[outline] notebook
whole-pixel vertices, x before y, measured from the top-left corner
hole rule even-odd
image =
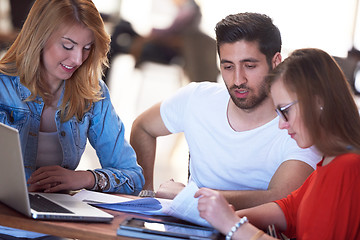
[[[0,201],[5,204],[23,214],[34,219],[49,220],[74,221],[104,222],[108,222],[112,220],[113,216],[99,209],[77,199],[68,194],[52,193],[34,193],[28,192],[21,149],[19,134],[17,129],[8,126],[4,124],[0,123]],[[33,203],[29,203],[34,200],[40,201],[41,199],[40,206],[36,208]],[[53,209],[53,204],[58,205],[58,209]],[[47,204],[42,201],[48,202],[49,200],[54,203]],[[40,209],[39,207],[47,207],[47,209]]]

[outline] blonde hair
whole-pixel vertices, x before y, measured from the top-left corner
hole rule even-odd
[[[101,94],[101,88],[99,84],[99,79],[102,75],[103,67],[108,65],[107,54],[109,50],[110,37],[105,30],[103,21],[97,9],[91,0],[36,0],[30,11],[21,31],[15,41],[0,61],[0,72],[13,76],[19,76],[21,83],[31,91],[31,94],[27,101],[33,101],[38,95],[43,98],[45,102],[49,101],[52,96],[49,92],[49,88],[45,81],[41,78],[43,69],[41,61],[41,55],[46,42],[54,32],[63,26],[70,26],[76,23],[83,25],[93,32],[95,40],[88,57],[66,82],[64,97],[60,107],[61,111],[61,120],[66,121],[74,116],[79,120],[83,117],[84,113],[90,109],[93,103],[102,99]]]

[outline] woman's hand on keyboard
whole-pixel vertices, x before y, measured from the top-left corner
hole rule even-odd
[[[95,181],[92,173],[88,171],[77,171],[66,169],[60,166],[46,166],[38,169],[31,175],[28,181],[29,187],[29,192],[56,192],[65,191],[78,190],[84,188],[90,188],[94,185]]]

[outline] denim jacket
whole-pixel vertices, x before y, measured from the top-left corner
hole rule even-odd
[[[86,112],[81,121],[79,121],[74,117],[65,122],[60,122],[60,110],[56,112],[55,119],[59,140],[62,148],[63,156],[63,161],[61,166],[67,169],[75,170],[85,149],[87,139],[95,150],[100,162],[102,168],[96,170],[106,174],[110,182],[110,188],[105,192],[115,192],[129,194],[138,194],[141,190],[144,183],[144,178],[141,167],[137,164],[136,155],[133,149],[125,139],[124,134],[124,125],[116,113],[110,100],[109,91],[103,81],[100,81],[103,99],[94,103],[90,110]],[[44,105],[42,98],[38,96],[34,101],[25,101],[25,99],[31,95],[30,91],[20,83],[19,77],[12,77],[0,73],[0,122],[15,128],[19,131],[26,176],[27,180],[36,169],[36,165],[38,137],[41,115]],[[63,92],[58,104],[59,106],[63,97]]]

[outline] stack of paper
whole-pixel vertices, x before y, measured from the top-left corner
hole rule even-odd
[[[100,207],[112,210],[150,215],[163,215],[172,216],[187,221],[203,226],[207,227],[211,226],[206,220],[200,217],[199,212],[197,208],[198,204],[198,199],[193,197],[198,189],[198,188],[194,182],[190,182],[173,200],[154,198],[144,198],[132,200],[128,198],[114,196],[114,198],[108,199],[110,198],[103,199],[100,192],[98,196],[89,195],[91,194],[86,192],[76,194],[75,196],[79,194],[77,197],[94,205]]]

